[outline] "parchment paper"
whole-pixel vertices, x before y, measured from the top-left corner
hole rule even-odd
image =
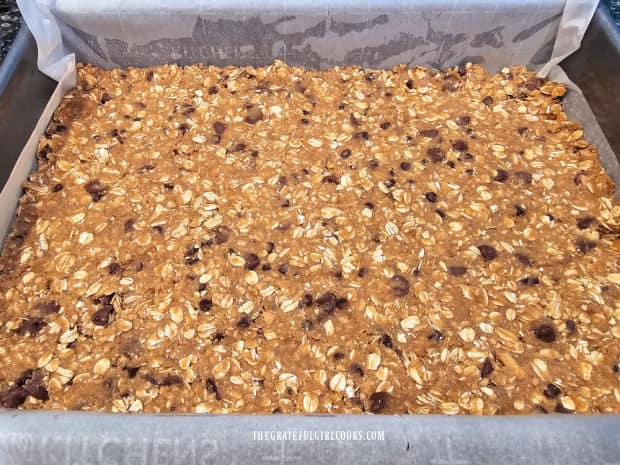
[[[471,61],[483,64],[492,72],[506,66],[520,64],[539,70],[539,74],[567,84],[570,90],[564,105],[570,117],[581,122],[589,139],[598,149],[603,164],[616,183],[620,185],[620,166],[580,90],[569,80],[557,64],[565,57],[577,50],[598,4],[598,0],[385,0],[364,3],[353,0],[197,0],[109,0],[104,2],[80,0],[17,0],[23,15],[37,42],[39,69],[60,82],[0,195],[0,243],[13,220],[14,208],[21,193],[21,184],[32,169],[38,140],[65,92],[75,86],[75,61],[88,62],[104,68],[159,65],[167,63],[188,64],[201,62],[218,65],[266,65],[278,58],[290,64],[322,69],[338,65],[358,65],[371,68],[387,68],[402,63],[443,68]]]

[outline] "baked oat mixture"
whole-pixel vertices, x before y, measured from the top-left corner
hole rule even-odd
[[[577,123],[568,122],[561,105],[564,87],[517,66],[492,76],[476,64],[440,72],[422,68],[369,71],[351,67],[313,72],[277,63],[267,68],[167,67],[105,71],[87,65],[78,67],[78,87],[65,97],[39,146],[39,167],[25,184],[16,223],[0,260],[0,402],[6,407],[147,412],[273,412],[502,414],[553,412],[620,412],[619,206],[611,182]]]

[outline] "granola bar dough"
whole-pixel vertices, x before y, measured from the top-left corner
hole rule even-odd
[[[65,97],[40,144],[38,168],[25,183],[17,219],[0,259],[0,401],[4,407],[144,412],[255,412],[500,414],[554,412],[620,412],[620,311],[619,236],[620,210],[612,185],[578,124],[568,121],[561,105],[564,86],[539,79],[523,67],[513,67],[491,76],[478,64],[442,71],[400,66],[386,71],[341,68],[313,72],[277,63],[267,68],[165,67],[107,71],[88,66],[78,67],[78,86]]]

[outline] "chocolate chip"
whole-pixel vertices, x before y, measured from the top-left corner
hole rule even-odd
[[[587,216],[577,219],[577,227],[582,230],[586,229],[596,222],[595,218],[591,216]]]
[[[497,252],[495,248],[489,245],[483,245],[485,244],[477,246],[484,261],[489,261],[494,260],[498,256]]]
[[[361,132],[357,132],[353,134],[353,137],[358,139],[369,140],[370,135],[369,134],[367,131],[363,131]]]
[[[217,401],[221,401],[222,399],[220,392],[215,381],[212,377],[210,377],[205,380],[206,387],[208,392],[214,395]]]
[[[456,140],[452,143],[452,147],[456,150],[460,152],[463,152],[467,150],[468,149],[468,145],[465,141],[458,139],[460,140]]]
[[[528,128],[526,127],[520,127],[517,129],[517,133],[522,136],[528,131]]]
[[[302,308],[303,306],[308,307],[312,305],[314,300],[312,295],[307,293],[305,293],[301,301]]]
[[[93,299],[94,303],[98,305],[105,305],[110,304],[112,300],[116,293],[114,292],[113,292],[109,294],[103,294]]]
[[[524,278],[518,281],[521,283],[521,284],[531,286],[540,284],[540,281],[538,277],[534,276],[529,276]]]
[[[311,331],[314,327],[314,323],[313,321],[309,319],[305,319],[303,322],[303,328],[308,331]]]
[[[392,125],[388,122],[382,122],[380,126],[382,130],[386,130]]]
[[[56,301],[50,300],[52,301],[46,301],[38,303],[34,307],[35,310],[44,315],[47,315],[57,313],[60,311],[61,307]]]
[[[488,378],[494,370],[494,368],[489,358],[487,356],[483,362],[480,370],[480,374],[481,378]]]
[[[437,163],[442,161],[445,157],[444,153],[442,151],[439,147],[432,147],[427,149],[427,154],[431,160],[432,162]]]
[[[84,188],[90,195],[93,201],[97,202],[104,196],[107,191],[107,187],[97,179],[94,179],[85,184]]]
[[[567,319],[565,322],[567,330],[568,330],[570,334],[575,334],[577,327],[576,329],[576,324],[574,320],[570,319]]]
[[[49,144],[46,144],[38,153],[38,157],[43,160],[47,161],[48,160],[48,156],[52,151],[52,150]]]
[[[289,270],[289,266],[286,264],[280,264],[277,269],[281,274],[285,275],[287,274]]]
[[[439,342],[443,341],[444,337],[443,333],[439,330],[433,329],[431,333],[427,336],[427,339],[437,342]]]
[[[109,274],[112,275],[118,274],[121,270],[121,266],[118,263],[114,262],[109,265],[108,265],[107,269]]]
[[[520,217],[520,216],[524,216],[526,214],[526,210],[525,207],[522,206],[517,204],[518,205],[514,205],[515,211],[515,216]]]
[[[347,299],[343,297],[336,299],[335,304],[336,308],[340,310],[347,308],[349,303]]]
[[[374,204],[370,202],[366,202],[365,204],[364,202],[364,207],[369,209],[372,210],[374,209]]]
[[[239,319],[237,323],[237,327],[241,329],[246,329],[251,326],[252,322],[252,320],[248,315],[244,315],[241,319]]]
[[[379,164],[379,161],[376,159],[371,159],[368,164],[368,165],[370,169],[374,169],[378,168]]]
[[[434,192],[427,192],[424,194],[427,201],[433,203],[434,203],[437,201],[438,197],[436,193]]]
[[[222,136],[224,133],[227,127],[226,124],[220,121],[216,121],[213,125],[213,128],[217,136]]]
[[[345,356],[345,354],[341,352],[337,352],[333,354],[333,358],[337,361],[341,361]]]
[[[543,81],[539,78],[535,77],[532,77],[525,82],[524,85],[527,89],[531,91],[535,90],[539,88]]]
[[[126,371],[129,378],[134,378],[137,374],[140,369],[140,367],[134,367],[126,366],[122,369],[125,371]]]
[[[501,182],[501,183],[505,182],[508,178],[509,176],[508,172],[502,169],[496,169],[496,173],[498,173],[491,179],[494,181]]]
[[[337,297],[334,293],[330,292],[326,292],[318,297],[315,301],[316,305],[325,313],[329,315],[335,310],[336,306]]]
[[[340,279],[344,276],[343,275],[342,271],[339,270],[335,272],[334,275],[336,278]]]
[[[217,87],[213,86],[212,86],[208,88],[208,93],[209,95],[213,95],[218,93],[218,91]]]
[[[104,104],[113,99],[113,96],[110,94],[106,92],[104,93],[103,93],[100,100],[101,104]]]
[[[199,301],[199,307],[200,311],[205,312],[205,313],[210,311],[213,306],[213,302],[212,299],[208,298],[204,298]]]
[[[559,401],[555,408],[555,412],[558,413],[566,414],[570,414],[574,413],[573,411],[564,407]]]
[[[166,386],[184,385],[183,379],[180,376],[176,375],[165,375],[158,384],[160,386],[168,387]]]
[[[113,306],[110,304],[106,304],[92,315],[91,320],[95,325],[100,326],[105,326],[109,324],[111,316],[113,315],[115,311]]]
[[[386,179],[388,180],[384,181],[384,185],[388,188],[389,188],[393,187],[396,183],[394,179]]]
[[[466,273],[467,272],[467,268],[463,266],[449,266],[447,270],[448,270],[448,274],[452,275],[453,276],[460,276]]]
[[[555,341],[557,333],[554,325],[550,322],[540,322],[534,326],[534,334],[536,338],[542,341],[547,343],[551,343]]]
[[[620,372],[620,366],[619,364],[615,364],[612,366],[612,370],[615,374],[616,373]]]
[[[248,108],[246,117],[244,119],[246,123],[251,124],[255,124],[259,121],[263,120],[264,116],[261,109],[257,106],[253,105]]]
[[[494,101],[493,97],[489,96],[485,96],[482,101],[485,105],[489,106],[493,104],[494,102]]]
[[[308,119],[304,118],[303,117],[300,121],[302,124],[307,125],[311,122]]]
[[[124,232],[127,233],[134,231],[135,231],[135,221],[132,219],[128,219],[124,224]]]
[[[586,253],[592,250],[596,247],[596,243],[592,241],[586,240],[582,238],[580,238],[576,240],[576,247],[578,251],[585,254]]]
[[[272,269],[271,265],[268,263],[264,263],[262,266],[262,270],[264,271],[268,271]]]
[[[350,149],[345,149],[340,152],[340,156],[344,159],[346,159],[350,157],[352,153]]]
[[[561,394],[561,389],[557,386],[555,384],[549,383],[545,388],[543,392],[544,395],[548,398],[552,399],[556,397]]]
[[[400,169],[404,171],[409,171],[411,168],[411,163],[405,161],[400,163]]]
[[[59,183],[56,183],[52,188],[52,192],[57,192],[61,191],[64,187],[63,184]]]
[[[368,271],[369,270],[365,267],[361,267],[358,271],[358,277],[363,278],[367,275]]]
[[[440,209],[436,209],[435,212],[436,213],[440,216],[440,218],[444,219],[446,215],[444,211]]]
[[[438,136],[439,132],[437,129],[428,129],[426,130],[421,130],[419,133],[421,136],[429,138],[434,138]]]
[[[217,244],[221,244],[226,243],[229,239],[231,233],[230,229],[224,226],[221,226],[216,229],[214,237]]]
[[[359,363],[355,362],[350,365],[348,372],[355,376],[361,377],[364,377],[364,371],[362,367]]]
[[[456,120],[457,125],[462,126],[469,125],[471,121],[471,117],[467,115],[463,115],[459,117]]]
[[[529,267],[532,267],[532,264],[529,257],[526,255],[521,253],[517,253],[516,252],[515,257],[522,265]]]
[[[155,233],[159,235],[163,235],[164,231],[164,229],[163,225],[156,225],[152,227],[152,228]]]
[[[322,180],[323,183],[328,183],[337,184],[339,183],[339,179],[337,176],[333,175],[328,175],[322,178]]]
[[[20,326],[16,329],[16,333],[20,335],[24,335],[28,334],[30,335],[34,335],[41,331],[41,330],[46,324],[44,320],[40,318],[28,318],[23,320]]]
[[[391,286],[393,294],[397,297],[404,297],[409,293],[410,289],[410,284],[409,280],[405,277],[399,274],[395,274],[391,279]]]
[[[412,80],[410,79],[408,80],[407,80],[405,84],[408,89],[412,89],[414,88],[414,84]]]
[[[390,399],[391,399],[390,395],[386,392],[375,392],[369,397],[370,403],[369,408],[372,413],[381,413],[385,411],[389,408]]]
[[[383,334],[381,337],[380,341],[382,345],[388,348],[392,348],[394,347],[392,338],[391,337],[389,334]]]
[[[249,270],[255,270],[258,266],[260,264],[260,260],[258,256],[256,254],[252,253],[248,253],[245,257],[245,268]]]
[[[21,406],[25,401],[28,395],[22,388],[16,386],[11,388],[6,391],[0,393],[0,404],[5,408],[17,408]]]
[[[531,173],[524,171],[517,171],[516,173],[515,171],[515,176],[525,184],[529,184],[528,185],[532,183],[532,177]]]

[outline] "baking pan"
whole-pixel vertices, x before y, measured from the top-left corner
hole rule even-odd
[[[244,415],[180,415],[106,414],[42,411],[33,412],[12,410],[0,412],[0,465],[71,465],[240,464],[248,463],[285,464],[323,464],[340,462],[451,465],[520,464],[579,465],[583,464],[620,465],[620,415],[543,415],[488,417],[400,415],[396,416]],[[582,88],[616,154],[620,153],[618,115],[611,114],[619,102],[616,90],[620,84],[620,47],[617,32],[603,6],[599,8],[579,52],[568,60],[565,68],[570,78]],[[3,184],[56,84],[37,70],[34,43],[29,39],[5,91],[0,97],[0,137],[3,149],[0,176]]]

